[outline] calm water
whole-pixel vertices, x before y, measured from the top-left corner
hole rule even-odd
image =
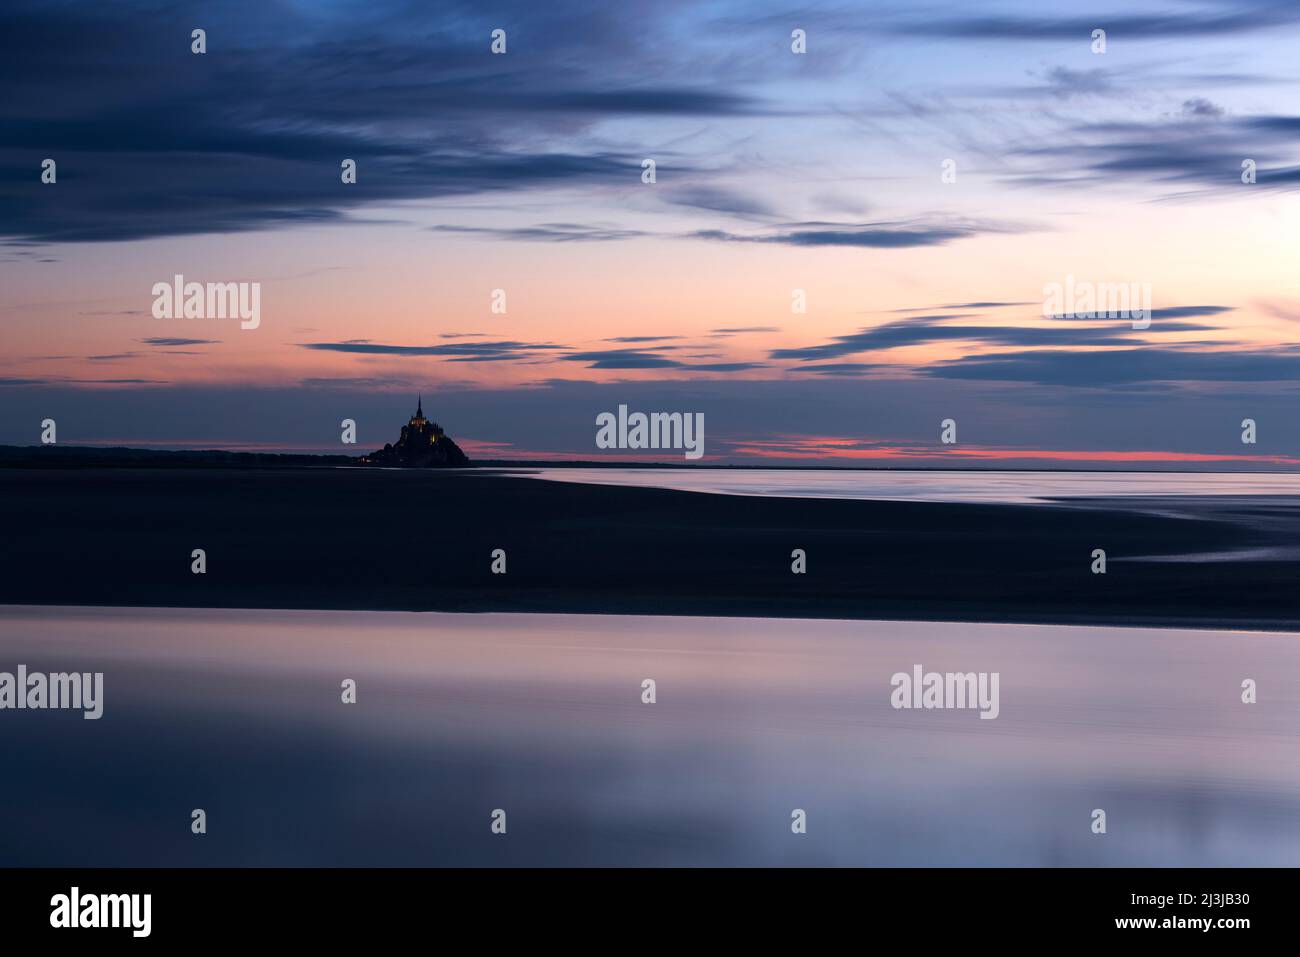
[[[0,670],[103,670],[106,714],[97,722],[66,712],[0,710],[0,864],[485,865],[517,864],[694,865],[1300,865],[1300,647],[1294,634],[915,623],[603,617],[0,607]],[[930,671],[1000,671],[1000,718],[980,721],[975,711],[895,711],[889,706],[889,676],[919,663]],[[1088,814],[1099,806],[1109,814],[1109,834],[1091,835]],[[190,810],[207,809],[209,834],[190,835]],[[1259,704],[1240,703],[1240,680],[1259,680]],[[358,681],[358,704],[339,702],[340,680]],[[507,835],[489,833],[494,808],[507,810]],[[657,704],[640,703],[641,680],[657,680]],[[808,834],[790,833],[790,812],[808,812]]]
[[[1300,473],[1177,473],[1099,472],[796,470],[584,468],[542,469],[522,473],[541,479],[587,483],[644,486],[691,491],[747,495],[959,502],[1025,503],[1066,498],[1252,496],[1300,496]]]

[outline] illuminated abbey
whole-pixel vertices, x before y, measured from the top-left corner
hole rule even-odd
[[[417,411],[402,428],[399,440],[394,444],[386,444],[383,449],[361,458],[360,463],[380,466],[425,468],[434,467],[468,467],[470,462],[463,452],[445,433],[441,426],[425,418],[422,411],[422,396],[417,399]]]

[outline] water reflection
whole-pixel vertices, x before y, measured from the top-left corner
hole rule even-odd
[[[1300,723],[1300,650],[1294,635],[1070,627],[780,620],[0,607],[0,669],[104,670],[105,717],[86,722],[76,713],[0,711],[6,786],[0,790],[0,862],[11,865],[344,865],[645,864],[950,865],[980,864],[1293,865],[1300,861],[1300,770],[1294,738]],[[1001,716],[988,722],[972,711],[896,711],[889,706],[889,677],[918,663],[935,670],[1001,672]],[[190,835],[190,809],[208,810],[209,834]],[[347,676],[358,682],[358,704],[342,705],[338,685]],[[1089,812],[1107,809],[1109,834],[1090,834]],[[492,809],[507,809],[508,835],[489,833]],[[1240,681],[1259,681],[1259,704],[1241,704]],[[808,812],[808,834],[790,834],[790,812]],[[641,704],[641,680],[656,679],[658,703]]]
[[[691,468],[627,468],[512,469],[510,473],[554,481],[640,486],[741,495],[948,502],[1026,503],[1075,498],[1147,497],[1163,499],[1188,496],[1271,496],[1283,498],[1300,495],[1300,473],[1059,472],[958,470],[822,470]]]

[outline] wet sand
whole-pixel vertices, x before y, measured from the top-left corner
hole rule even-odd
[[[348,469],[0,469],[0,526],[6,537],[0,560],[0,603],[383,610],[490,611],[1080,623],[1295,629],[1300,623],[1300,561],[1285,558],[1295,541],[1292,524],[1269,515],[1258,521],[1238,520],[1254,506],[1237,500],[1236,511],[1181,502],[1166,515],[1108,500],[1077,501],[1068,507],[772,498],[542,481],[493,472],[375,471]],[[1095,547],[1107,550],[1107,575],[1090,572]],[[191,574],[191,552],[206,550],[207,574]],[[791,551],[806,551],[807,574],[791,573]],[[492,551],[505,549],[507,574],[492,574]],[[1268,507],[1285,518],[1300,507],[1274,498]]]

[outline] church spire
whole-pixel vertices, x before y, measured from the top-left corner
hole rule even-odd
[[[416,418],[423,418],[422,409],[422,393],[417,400],[417,407]]]

